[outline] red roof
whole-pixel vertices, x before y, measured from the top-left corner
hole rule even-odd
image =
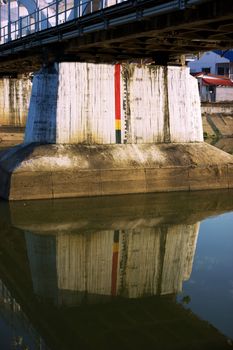
[[[202,81],[204,85],[214,85],[219,86],[217,85],[226,86],[232,86],[233,88],[233,82],[229,79],[210,78],[205,77],[205,79],[203,76]]]
[[[203,72],[198,72],[200,73],[195,73],[195,75],[194,76],[199,79],[202,79],[202,83],[205,85],[226,86],[232,86],[233,88],[233,81],[231,81],[228,77],[215,75],[209,73],[207,74]]]

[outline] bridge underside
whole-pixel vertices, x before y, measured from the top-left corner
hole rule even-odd
[[[231,0],[223,1],[204,1],[197,5],[171,12],[159,13],[157,7],[163,1],[129,1],[70,21],[58,26],[32,34],[17,40],[1,45],[0,60],[0,73],[34,71],[40,68],[43,62],[64,61],[107,62],[112,62],[128,60],[145,59],[153,60],[157,64],[175,64],[179,63],[177,59],[181,54],[218,49],[228,49],[233,47],[233,9]]]

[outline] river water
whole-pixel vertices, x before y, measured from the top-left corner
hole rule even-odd
[[[175,193],[58,200],[0,203],[0,349],[60,350],[85,349],[233,349],[233,191],[201,191],[190,193]]]

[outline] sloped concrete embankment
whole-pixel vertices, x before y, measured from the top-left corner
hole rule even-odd
[[[231,154],[233,154],[233,102],[224,102],[220,103],[202,103],[202,115],[204,136],[206,141],[207,142],[222,150]]]
[[[233,138],[233,103],[231,102],[226,103],[225,101],[221,103],[202,103],[202,112],[203,126],[205,138],[209,139],[228,138]]]

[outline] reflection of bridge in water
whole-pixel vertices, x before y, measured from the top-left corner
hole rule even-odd
[[[87,300],[107,299],[111,296],[120,296],[130,298],[135,298],[156,295],[174,294],[182,291],[182,283],[190,277],[199,229],[199,222],[203,216],[212,214],[212,208],[206,207],[207,212],[200,212],[198,205],[203,196],[199,193],[192,196],[180,196],[181,207],[176,208],[175,195],[163,196],[156,195],[147,197],[141,196],[131,196],[129,202],[124,203],[124,198],[108,198],[91,202],[87,199],[77,202],[73,200],[57,202],[57,206],[46,201],[41,207],[30,203],[28,207],[23,207],[18,203],[12,206],[12,212],[13,224],[24,231],[34,290],[39,296],[53,298],[55,303],[62,304],[77,304]],[[168,202],[159,202],[160,198],[167,198]]]
[[[156,64],[166,64],[168,58],[176,64],[179,60],[177,56],[183,53],[212,50],[218,48],[227,49],[233,46],[232,33],[232,4],[230,0],[222,2],[210,0],[179,0],[173,1],[149,0],[136,0],[132,1],[116,0],[75,0],[49,1],[41,0],[35,1],[29,0],[7,1],[1,5],[1,36],[0,71],[19,71],[23,72],[38,69],[43,61],[75,61],[114,62],[118,60],[126,60],[134,58],[156,58]]]
[[[196,344],[194,349],[206,349],[206,343],[213,349],[228,349],[225,338],[209,325],[175,302],[175,294],[181,291],[183,281],[189,278],[191,272],[199,226],[198,222],[209,216],[232,210],[233,206],[231,191],[206,193],[153,195],[136,195],[128,197],[112,197],[72,200],[28,202],[1,203],[1,215],[0,266],[0,276],[19,299],[35,325],[40,328],[40,334],[53,349],[77,349],[78,345],[83,349],[107,349],[128,346],[128,349],[141,349],[143,344],[148,347],[161,345],[161,348],[174,349],[187,349],[187,344]]]
[[[115,295],[132,298],[155,295],[173,294],[182,290],[182,282],[190,277],[198,232],[199,224],[185,225],[157,225],[153,227],[122,230],[107,230],[91,233],[60,233],[52,235],[42,235],[28,232],[25,234],[34,290],[40,296],[56,298],[59,304],[78,304],[83,301],[98,302],[98,298],[102,296],[106,297]]]

